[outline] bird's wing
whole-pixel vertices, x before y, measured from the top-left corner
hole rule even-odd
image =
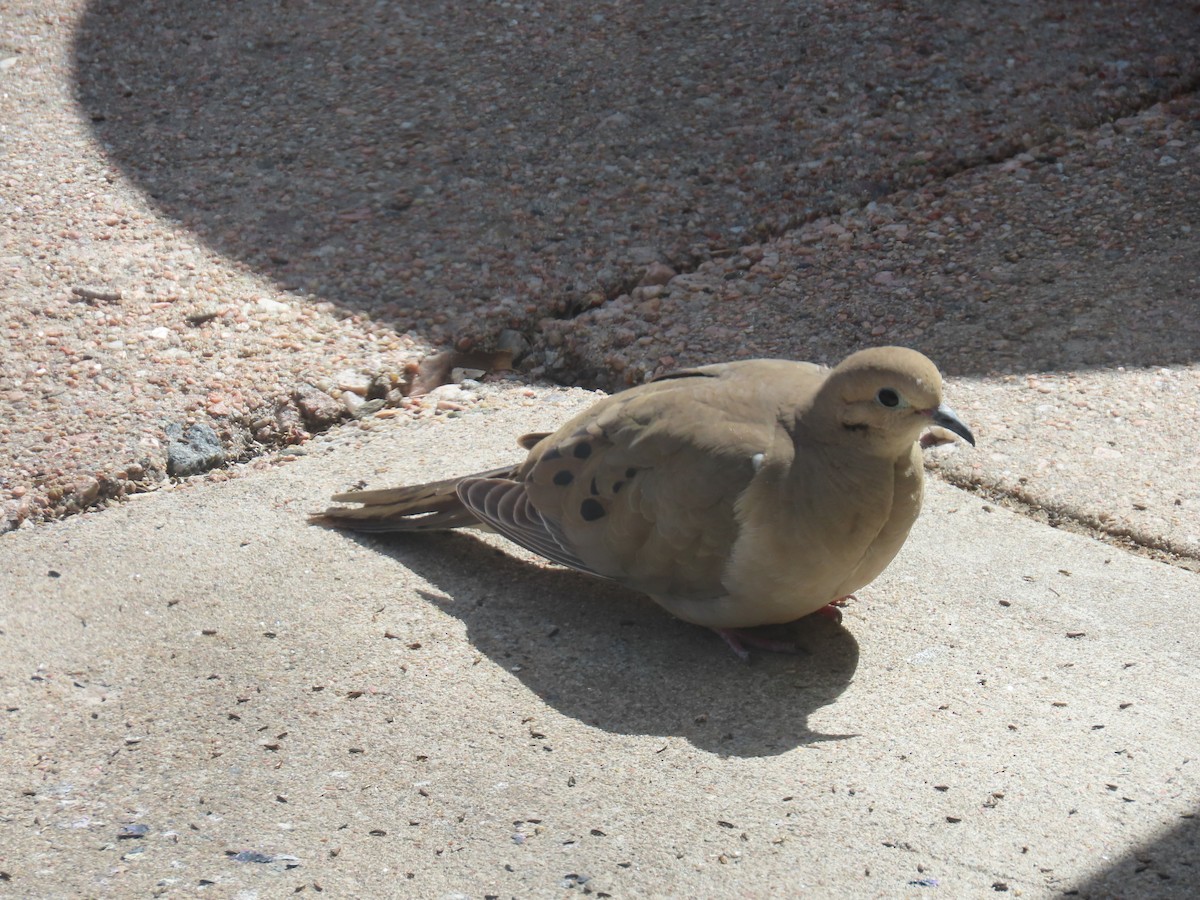
[[[458,491],[463,503],[477,516],[519,544],[560,563],[621,582],[652,595],[704,597],[723,594],[721,576],[737,533],[736,501],[761,468],[792,450],[782,423],[822,380],[824,371],[813,365],[783,361],[754,361],[693,369],[604,399],[538,442],[514,479],[471,479]]]

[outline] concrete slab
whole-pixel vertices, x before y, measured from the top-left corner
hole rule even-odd
[[[847,610],[843,628],[824,621],[795,626],[810,655],[737,661],[715,638],[614,587],[537,562],[491,538],[437,535],[417,541],[358,539],[305,525],[304,514],[361,477],[378,486],[496,465],[512,457],[510,436],[550,425],[590,398],[585,392],[488,390],[486,402],[454,418],[368,423],[313,442],[307,456],[218,484],[181,484],[106,511],[0,537],[0,743],[6,763],[0,778],[0,889],[23,897],[283,893],[321,889],[332,895],[547,896],[571,889],[600,896],[910,896],[987,894],[1192,897],[1200,885],[1194,857],[1200,727],[1192,713],[1200,628],[1195,575],[1042,526],[934,481],[924,515],[899,560]]]

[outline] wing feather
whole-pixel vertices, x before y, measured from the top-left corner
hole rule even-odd
[[[525,483],[499,478],[470,478],[459,483],[458,494],[461,502],[479,518],[499,533],[521,546],[559,564],[595,575],[600,575],[576,555],[562,538],[560,531],[551,527],[529,500]]]

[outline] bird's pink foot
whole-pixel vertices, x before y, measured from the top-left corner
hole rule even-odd
[[[733,629],[713,628],[712,630],[721,637],[735,654],[744,661],[750,660],[747,646],[778,653],[803,654],[809,652],[793,641],[782,640],[769,638],[743,629]]]
[[[744,661],[749,659],[748,647],[780,653],[803,654],[809,652],[793,641],[774,639],[743,629],[712,628],[711,630],[720,636],[735,654]],[[840,608],[849,601],[858,599],[853,595],[847,595],[833,600],[810,615],[822,615],[840,626],[843,616]]]
[[[825,606],[815,611],[814,615],[821,615],[831,620],[836,624],[841,624],[843,619],[843,615],[840,608],[844,606],[849,600],[858,600],[855,596],[851,594],[836,599]]]

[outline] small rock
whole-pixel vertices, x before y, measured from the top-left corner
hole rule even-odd
[[[293,398],[299,410],[302,419],[308,427],[316,429],[326,428],[343,417],[343,407],[338,401],[309,384],[302,383],[293,390]]]
[[[236,853],[228,852],[227,853],[232,861],[244,863],[269,863],[274,861],[274,856],[251,850],[244,850]]]
[[[187,314],[185,318],[188,323],[193,326],[199,326],[215,319],[220,315],[219,310],[211,307],[203,307],[195,310]]]
[[[664,285],[671,281],[677,273],[671,267],[657,261],[650,264],[647,268],[640,282],[641,285]]]
[[[354,418],[361,419],[372,415],[383,409],[386,404],[384,397],[363,402],[359,400],[357,408],[351,413]],[[347,394],[347,396],[356,396]]]
[[[475,399],[471,392],[456,384],[445,384],[429,392],[427,396],[439,402],[444,401],[448,401],[454,403],[460,403],[470,402]]]
[[[366,401],[358,394],[348,390],[342,392],[340,399],[347,412],[352,416],[356,416],[360,407],[362,407]]]
[[[167,455],[167,471],[169,475],[184,477],[201,473],[224,464],[226,458],[224,449],[215,431],[207,425],[199,424],[192,425],[185,430],[178,424],[170,424],[165,429],[168,440]]]
[[[257,300],[256,304],[260,311],[264,312],[271,315],[279,315],[287,312],[291,309],[287,304],[268,297],[262,297]]]
[[[383,372],[375,375],[372,379],[366,397],[371,400],[385,398],[395,385],[399,384],[400,380],[398,376],[392,373],[387,372]]]
[[[338,388],[342,391],[349,391],[365,398],[371,387],[372,381],[371,377],[363,373],[353,370],[344,370],[336,375],[336,381]]]
[[[99,481],[95,477],[85,476],[77,481],[74,486],[74,493],[76,496],[76,501],[81,509],[88,506],[96,500],[100,489]]]
[[[496,349],[510,352],[514,362],[521,360],[529,350],[530,346],[528,339],[520,332],[513,329],[505,329],[499,333],[496,345]]]

